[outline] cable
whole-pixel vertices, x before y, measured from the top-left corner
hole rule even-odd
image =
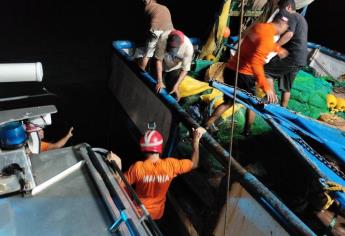
[[[235,111],[235,104],[237,92],[238,72],[239,68],[240,54],[240,47],[242,35],[243,22],[244,12],[244,0],[241,0],[241,5],[240,26],[239,35],[238,50],[237,55],[236,72],[234,90],[233,102],[232,109],[231,130],[230,140],[229,153],[229,157],[227,175],[226,199],[226,209],[225,213],[224,232],[224,236],[227,235],[226,228],[227,230],[227,223],[228,203],[229,195],[230,181],[231,165],[232,155],[233,143],[233,139],[235,120],[235,115],[234,117]]]

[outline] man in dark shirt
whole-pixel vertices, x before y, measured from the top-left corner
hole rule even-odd
[[[285,14],[286,11],[291,14],[286,14],[289,19],[289,28],[285,34],[278,40],[278,44],[288,50],[289,54],[286,58],[282,59],[278,57],[273,58],[269,63],[265,65],[265,73],[272,88],[273,86],[273,79],[278,79],[280,89],[282,93],[281,98],[281,106],[287,107],[290,96],[290,92],[293,81],[298,71],[307,64],[307,58],[308,54],[307,47],[308,24],[303,16],[296,12],[295,0],[281,0],[277,3],[281,11],[277,14]]]
[[[169,9],[165,6],[161,4],[157,3],[157,0],[143,0],[145,7],[145,17],[148,25],[145,49],[144,50],[142,59],[138,62],[141,69],[145,70],[147,66],[149,59],[152,58],[156,49],[158,40],[164,32],[170,31],[174,29]]]

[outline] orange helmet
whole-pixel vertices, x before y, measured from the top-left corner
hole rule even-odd
[[[161,134],[158,131],[154,130],[148,130],[148,132],[147,130],[142,138],[141,136],[140,143],[141,151],[143,152],[147,152],[162,153],[163,142],[163,138]]]

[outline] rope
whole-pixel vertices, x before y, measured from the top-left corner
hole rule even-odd
[[[226,231],[227,227],[227,217],[229,201],[228,200],[230,197],[229,191],[230,185],[231,164],[232,156],[233,143],[233,139],[235,120],[235,115],[234,117],[235,111],[235,104],[237,92],[238,72],[239,68],[240,54],[240,47],[242,35],[242,31],[244,14],[244,0],[241,0],[241,5],[240,26],[239,35],[238,50],[237,57],[236,72],[234,89],[233,104],[232,109],[231,130],[230,140],[229,153],[229,157],[227,174],[227,178],[226,199],[226,209],[225,213],[224,232],[224,236],[228,235]]]
[[[335,199],[332,199],[330,195],[328,193],[324,192],[325,197],[326,195],[327,201],[323,207],[322,206],[322,210],[326,210],[327,209],[333,204],[334,200]]]
[[[337,183],[329,181],[325,181],[323,184],[324,186],[323,190],[325,191],[324,193],[325,197],[326,195],[327,201],[323,207],[321,208],[324,210],[328,209],[332,204],[333,204],[334,200],[329,194],[329,192],[340,191],[345,193],[345,187]]]
[[[322,210],[326,210],[333,204],[335,200],[331,197],[329,193],[332,192],[336,191],[345,192],[345,187],[337,183],[330,181],[326,181],[322,179],[321,178],[321,183],[325,192],[323,193],[326,197],[327,198],[327,202],[325,204],[322,208]],[[339,212],[339,208],[336,208],[335,212],[330,223],[329,224],[327,228],[328,232],[331,233],[337,222],[337,217]]]

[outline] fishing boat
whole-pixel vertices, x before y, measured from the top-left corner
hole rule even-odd
[[[242,91],[238,92],[234,110],[229,109],[217,127],[218,131],[211,134],[207,133],[202,141],[201,166],[198,170],[177,179],[172,185],[169,198],[189,233],[193,235],[286,235],[314,235],[322,233],[340,235],[344,230],[341,225],[343,218],[344,177],[342,160],[344,156],[344,132],[340,125],[330,122],[326,123],[315,120],[326,114],[333,117],[334,113],[341,117],[343,112],[342,90],[344,86],[342,76],[345,72],[344,55],[309,42],[309,58],[308,67],[299,72],[289,109],[282,108],[277,105],[267,105],[263,100],[253,97]],[[240,1],[224,1],[224,5],[210,36],[203,46],[199,39],[192,39],[195,49],[194,68],[179,86],[182,99],[178,102],[165,91],[157,94],[155,90],[156,79],[153,75],[140,69],[132,59],[137,46],[131,41],[113,41],[114,49],[109,87],[126,114],[126,122],[134,139],[138,140],[145,130],[148,122],[155,121],[166,140],[164,156],[188,156],[190,152],[188,135],[191,129],[199,127],[201,123],[221,101],[222,94],[233,97],[233,87],[214,81],[207,81],[204,76],[212,72],[212,67],[218,68],[224,54],[236,48],[231,41],[222,37],[223,31],[227,25],[229,17],[236,17],[240,15]],[[250,6],[246,6],[247,22],[251,23],[260,16],[268,18],[275,9],[267,3],[259,5],[264,1],[252,1]],[[253,137],[242,137],[240,133],[243,127],[245,107],[255,110],[259,115],[254,124]],[[313,1],[296,1],[299,9],[304,9]],[[233,137],[230,136],[231,121],[234,116],[236,125]],[[234,149],[231,157],[228,151],[230,139],[234,140]],[[226,180],[230,176],[230,186],[225,186]],[[218,73],[214,73],[207,79],[214,79]],[[330,94],[334,95],[332,105],[331,103]]]
[[[221,233],[224,226],[223,216],[218,215],[226,212],[222,205],[222,195],[219,187],[220,183],[211,184],[212,180],[212,173],[208,173],[207,169],[215,169],[224,170],[228,161],[231,160],[235,175],[230,194],[231,203],[229,208],[232,213],[226,223],[232,233],[267,235],[270,231],[280,235],[297,234],[313,235],[312,230],[308,227],[253,175],[245,170],[236,160],[229,156],[228,152],[210,135],[206,133],[203,143],[205,147],[203,151],[201,160],[209,160],[213,163],[204,163],[206,170],[184,175],[180,180],[173,184],[169,197],[180,214],[182,220],[191,234],[211,233],[210,229],[216,233]],[[164,137],[169,137],[165,142],[165,151],[164,156],[188,156],[191,152],[187,133],[190,128],[195,128],[200,125],[179,105],[175,99],[164,91],[159,96],[154,92],[155,80],[149,73],[141,71],[137,65],[132,61],[130,56],[134,45],[128,41],[117,41],[113,43],[115,50],[113,61],[113,69],[109,85],[115,97],[122,106],[128,118],[127,122],[133,135],[137,134],[137,139],[146,129],[146,124],[151,121],[155,121]],[[240,218],[241,223],[237,222]],[[134,99],[125,99],[129,97]]]
[[[320,81],[327,93],[323,92],[317,98],[324,104],[318,109],[301,110],[301,102],[295,104],[295,112],[266,104],[261,100],[239,91],[235,113],[228,112],[218,127],[220,131],[211,134],[206,133],[202,140],[200,167],[195,171],[175,179],[169,192],[168,198],[190,235],[311,235],[335,233],[333,229],[342,230],[339,220],[342,216],[343,198],[343,172],[344,132],[314,120],[323,112],[334,112],[341,116],[343,109],[341,99],[335,98],[327,100],[327,94],[335,87],[341,91],[344,71],[344,56],[319,45],[310,43],[310,66],[313,70],[307,76],[315,78],[321,76],[332,77]],[[3,77],[0,69],[1,84],[0,113],[1,146],[0,155],[0,206],[1,212],[0,235],[114,235],[162,235],[116,165],[105,160],[107,150],[95,148],[85,143],[57,150],[40,153],[38,134],[26,135],[23,122],[41,117],[48,118],[58,111],[54,105],[57,98],[43,88],[39,82],[41,77],[40,64],[28,65],[34,75],[28,79],[26,70],[24,82],[13,82],[7,73]],[[233,44],[222,38],[220,42],[214,41],[213,49],[202,57],[201,40],[193,39],[197,57],[189,78],[184,81],[185,93],[180,104],[164,90],[159,94],[155,93],[155,78],[150,73],[142,71],[133,61],[134,43],[127,41],[115,41],[111,75],[109,85],[115,99],[121,104],[124,115],[124,123],[136,142],[145,131],[149,122],[155,121],[159,130],[165,138],[165,156],[187,157],[191,154],[189,130],[200,126],[200,121],[212,111],[222,93],[232,97],[233,88],[215,81],[207,82],[201,77],[204,71],[221,60],[223,52],[232,48]],[[253,109],[259,114],[254,134],[257,139],[241,137],[238,132],[241,128],[244,106]],[[252,1],[247,16],[250,20],[274,9],[265,6],[264,1]],[[310,211],[311,207],[324,207],[324,199],[328,205],[333,205],[337,210],[329,221],[320,221],[319,211]],[[225,2],[225,15],[219,14],[220,19],[239,16],[239,1]],[[236,125],[233,153],[228,151],[230,129],[229,120],[236,117]],[[125,191],[120,183],[112,176],[117,172],[129,191]],[[300,1],[300,9],[312,1]],[[6,64],[8,71],[18,71]],[[223,25],[216,30],[222,33],[222,27],[226,26],[221,19]],[[274,141],[274,149],[268,149]],[[334,201],[340,205],[335,207]]]

